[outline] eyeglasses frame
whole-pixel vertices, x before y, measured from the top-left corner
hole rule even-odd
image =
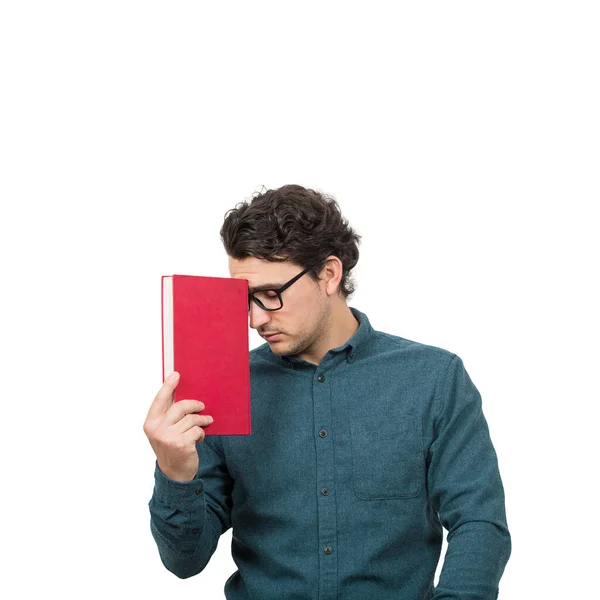
[[[269,312],[280,310],[283,308],[283,300],[281,293],[291,286],[294,283],[311,270],[311,267],[308,267],[277,289],[269,288],[260,288],[248,293],[248,309],[250,312],[250,302],[251,300],[262,309]],[[277,308],[266,308],[259,299],[254,296],[254,292],[262,292],[267,291],[275,292],[277,295],[281,306]]]

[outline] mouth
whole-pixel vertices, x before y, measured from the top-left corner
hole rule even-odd
[[[263,338],[264,339],[268,342],[273,342],[278,341],[283,334],[279,333],[275,333],[273,334],[261,334]]]

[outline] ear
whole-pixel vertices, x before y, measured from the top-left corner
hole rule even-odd
[[[325,293],[330,296],[332,296],[338,293],[341,280],[343,273],[343,265],[341,261],[338,257],[332,255],[327,257],[325,265],[320,274],[320,278],[324,286]]]

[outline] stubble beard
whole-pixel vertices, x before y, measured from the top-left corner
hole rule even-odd
[[[330,311],[327,306],[322,312],[312,332],[303,335],[298,339],[292,341],[289,347],[278,351],[272,348],[273,351],[281,356],[295,356],[305,351],[327,335],[330,329],[329,320]]]

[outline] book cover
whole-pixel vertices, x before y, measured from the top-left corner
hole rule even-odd
[[[202,401],[206,408],[201,412],[213,416],[214,422],[204,428],[206,435],[250,435],[251,429],[248,317],[248,281],[240,279],[186,275],[162,276],[162,333],[163,379],[175,370],[179,372],[180,379],[174,393],[174,401],[193,399]]]

